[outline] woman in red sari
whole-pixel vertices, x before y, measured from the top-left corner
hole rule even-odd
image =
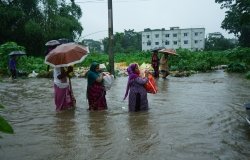
[[[151,65],[154,70],[154,77],[157,78],[159,77],[159,62],[158,51],[154,50],[156,51],[153,51],[153,53],[151,61]]]
[[[106,94],[105,88],[103,84],[103,76],[104,74],[100,72],[99,64],[95,62],[94,61],[91,65],[90,69],[87,74],[88,85],[87,86],[87,97],[89,105],[89,109],[90,111],[97,110],[103,110],[107,109],[107,105],[105,96]]]

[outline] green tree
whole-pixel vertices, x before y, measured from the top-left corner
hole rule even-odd
[[[141,51],[142,46],[141,45],[141,34],[137,32],[134,32],[134,30],[125,30],[124,33],[122,33],[116,32],[114,36],[114,52],[117,53],[128,53]],[[106,38],[102,41],[104,46],[104,50],[107,54],[108,52],[109,40],[110,39]]]
[[[0,132],[12,134],[14,133],[14,131],[12,127],[8,122],[9,121],[6,121],[0,114]],[[4,107],[4,106],[0,104],[0,109],[3,109]],[[0,137],[1,139],[1,135]]]
[[[73,40],[80,36],[83,29],[79,21],[79,20],[82,15],[81,8],[77,5],[76,5],[74,0],[71,0],[69,4],[67,0],[0,0],[0,43],[4,43],[8,41],[14,41],[21,45],[25,46],[26,50],[29,54],[37,55],[41,55],[44,51],[44,44],[49,40],[54,39],[65,38]]]
[[[101,47],[101,42],[90,39],[86,39],[82,41],[82,44],[88,46],[90,51],[90,53],[102,52]]]
[[[209,36],[209,37],[205,39],[205,50],[210,50],[217,51],[231,49],[235,47],[235,44],[231,43],[229,39],[224,38],[223,36],[218,38],[217,37],[213,37]]]
[[[221,8],[225,8],[229,10],[227,12],[226,10],[226,15],[222,23],[221,27],[229,31],[229,33],[234,33],[237,37],[238,35],[240,45],[244,47],[250,47],[250,1],[248,0],[215,0],[215,2],[221,4]]]

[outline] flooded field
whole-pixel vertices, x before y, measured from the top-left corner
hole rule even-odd
[[[148,94],[150,110],[148,112],[128,113],[127,108],[128,102],[122,100],[125,92],[127,77],[117,77],[111,89],[106,96],[109,110],[100,112],[91,112],[87,111],[86,89],[87,85],[86,79],[80,78],[71,79],[77,102],[77,110],[56,113],[53,98],[53,83],[51,79],[19,79],[15,81],[4,79],[0,84],[0,102],[7,108],[0,110],[0,114],[11,123],[15,131],[14,135],[0,133],[0,154],[1,160],[56,160],[113,159],[127,160],[131,159],[140,160],[150,160],[154,159],[161,160],[181,160],[186,159],[191,160],[209,160],[213,159],[224,160],[232,159],[237,160],[248,160],[250,156],[250,127],[245,120],[245,110],[242,104],[250,102],[250,81],[239,74],[229,74],[222,71],[198,74],[183,78],[169,77],[165,80],[161,79],[157,81],[159,91],[156,95]]]

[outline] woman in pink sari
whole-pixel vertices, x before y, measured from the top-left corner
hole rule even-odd
[[[67,109],[71,109],[75,107],[75,100],[69,83],[68,74],[73,71],[73,69],[72,67],[68,67],[68,69],[66,72],[63,67],[57,67],[59,68],[54,68],[54,74],[53,72],[54,80],[54,94],[55,92],[54,98],[56,107],[56,111],[66,110]]]

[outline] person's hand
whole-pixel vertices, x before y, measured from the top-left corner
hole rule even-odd
[[[150,72],[148,70],[145,70],[144,74],[145,72],[145,77],[149,77],[148,76]]]

